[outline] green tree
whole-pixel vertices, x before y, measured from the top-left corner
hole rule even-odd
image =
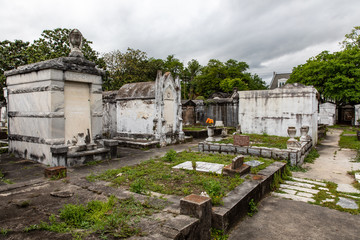
[[[195,91],[197,95],[200,95],[205,97],[205,98],[209,97],[212,93],[217,92],[220,90],[220,82],[224,79],[226,78],[225,68],[224,67],[224,63],[216,59],[210,59],[206,67],[205,65],[201,70],[201,74],[195,77]]]
[[[104,60],[106,63],[109,74],[109,78],[106,84],[105,90],[117,90],[123,85],[127,83],[139,82],[150,81],[155,81],[156,77],[156,68],[162,66],[162,60],[151,59],[150,62],[146,53],[139,50],[135,49],[128,48],[126,53],[121,53],[119,50],[113,51],[104,55]]]
[[[184,69],[183,63],[173,55],[168,55],[168,56],[164,62],[163,69],[166,72],[170,72],[173,77],[176,78],[177,76],[181,78],[183,77],[183,73]]]
[[[53,30],[44,30],[42,33],[40,38],[36,40],[31,44],[28,42],[24,42],[21,40],[16,40],[13,42],[7,40],[0,42],[0,83],[1,87],[5,87],[5,80],[4,71],[13,69],[19,66],[59,57],[68,56],[70,52],[70,48],[68,40],[68,36],[71,30],[67,29],[58,28]],[[92,43],[84,38],[83,51],[85,58],[96,63],[101,68],[105,69],[105,63],[102,58],[99,58],[99,53],[92,49],[90,45]],[[0,96],[2,99],[2,90]]]
[[[238,90],[252,90],[265,89],[267,88],[264,81],[257,75],[251,75],[250,73],[246,72],[249,67],[247,63],[238,61],[233,59],[230,59],[224,63],[220,61],[215,59],[211,59],[207,65],[201,69],[201,74],[195,78],[196,88],[195,90],[197,95],[201,95],[205,97],[209,97],[212,93],[221,91],[228,92],[232,92],[234,87],[238,88]]]
[[[0,100],[3,100],[3,93],[2,88],[6,86],[4,72],[18,67],[19,66],[27,64],[28,60],[28,57],[26,53],[26,49],[28,48],[29,44],[29,42],[24,42],[21,40],[16,40],[12,42],[12,41],[5,40],[5,41],[0,42],[0,88],[1,86],[0,93]]]
[[[353,47],[360,48],[360,26],[355,26],[350,33],[345,35],[345,37],[344,41],[341,42],[342,47],[345,48],[351,48]]]
[[[27,63],[33,63],[60,57],[65,57],[69,55],[70,51],[70,47],[68,37],[71,30],[64,28],[57,28],[53,30],[44,30],[42,33],[40,38],[36,40],[27,48],[26,53],[28,57]],[[93,43],[85,38],[84,37],[82,50],[85,58],[91,61],[96,63],[100,68],[105,68],[105,64],[103,59],[99,58],[99,53],[92,49],[90,45]]]
[[[315,57],[311,58],[305,63],[294,68],[289,80],[288,83],[298,82],[307,85],[313,85],[319,92],[323,101],[330,100],[334,100],[337,104],[348,103],[356,103],[360,102],[360,49],[356,47],[350,47],[352,48],[347,48],[342,51],[333,53],[332,54],[327,51],[321,53]]]
[[[148,78],[150,81],[152,78],[154,82],[157,76],[157,72],[160,70],[164,72],[164,60],[160,59],[150,58],[148,61],[148,69],[149,67]]]
[[[221,80],[220,86],[221,90],[225,92],[232,92],[234,88],[237,88],[238,91],[247,90],[249,89],[247,84],[239,78],[227,78],[222,81]]]
[[[187,66],[184,70],[182,79],[184,84],[183,83],[182,90],[184,97],[184,99],[189,98],[189,99],[193,99],[194,95],[194,78],[201,73],[202,66],[200,64],[197,60],[193,59],[192,60],[188,62]]]
[[[248,85],[249,89],[254,90],[264,90],[268,89],[268,87],[264,81],[256,74],[252,75],[251,76],[249,72],[248,74],[250,75],[249,78],[250,79]]]

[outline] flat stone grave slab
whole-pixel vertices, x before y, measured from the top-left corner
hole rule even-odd
[[[353,185],[347,184],[338,184],[337,191],[341,192],[350,193],[360,193],[360,191],[352,186]]]
[[[354,200],[346,198],[340,197],[339,196],[339,200],[337,204],[337,205],[343,207],[341,208],[352,209],[358,209],[358,206]]]
[[[264,163],[256,160],[252,160],[250,161],[244,162],[244,164],[245,164],[252,167],[256,167]]]
[[[359,183],[360,181],[360,173],[355,173],[355,178]]]
[[[202,162],[198,161],[197,163],[196,161],[196,171],[203,172],[214,172],[218,174],[221,174],[223,169],[225,165],[223,164],[210,163],[206,162]],[[180,169],[193,170],[192,163],[191,161],[187,161],[185,162],[180,164],[173,167],[175,169]]]

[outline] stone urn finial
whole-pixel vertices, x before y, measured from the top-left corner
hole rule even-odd
[[[69,40],[70,46],[71,51],[69,56],[72,57],[84,57],[82,52],[81,50],[83,43],[83,37],[81,33],[78,29],[74,29],[70,32],[69,36]]]

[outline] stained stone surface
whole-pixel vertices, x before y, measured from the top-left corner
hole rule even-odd
[[[360,181],[360,173],[355,173],[355,178],[359,183]]]
[[[311,198],[310,198],[299,196],[294,195],[290,194],[285,194],[273,192],[272,195],[274,196],[290,199],[297,201],[306,202],[313,202],[315,201]]]
[[[264,163],[256,160],[252,160],[250,161],[245,162],[245,164],[252,167],[256,167]]]
[[[220,164],[204,162],[196,162],[196,171],[203,172],[214,172],[221,175],[223,167],[225,166],[224,164]],[[173,168],[178,169],[182,169],[193,170],[192,163],[191,161],[187,161],[185,162],[180,164],[173,167]]]
[[[352,186],[353,185],[347,184],[338,184],[337,191],[349,193],[360,193],[360,191]]]
[[[308,183],[318,185],[325,187],[326,187],[326,184],[322,182],[318,181],[309,180],[300,178],[292,177],[292,179],[296,181]]]
[[[337,204],[337,205],[343,207],[341,208],[354,209],[358,209],[358,206],[354,200],[346,198],[340,197],[339,196],[339,200]]]
[[[285,181],[285,184],[296,186],[299,186],[300,187],[312,189],[312,187],[315,187],[315,185],[304,183],[292,181]]]

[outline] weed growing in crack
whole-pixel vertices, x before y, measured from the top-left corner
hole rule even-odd
[[[249,203],[249,205],[248,214],[247,212],[248,216],[252,217],[256,212],[258,212],[257,204],[255,203],[254,199],[251,199]]]

